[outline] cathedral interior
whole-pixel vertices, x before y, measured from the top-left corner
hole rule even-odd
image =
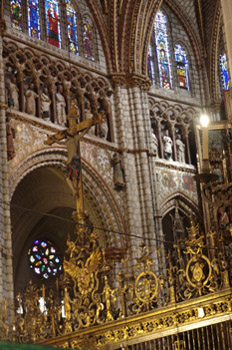
[[[232,94],[230,89],[232,69],[232,0],[1,0],[0,19],[0,241],[0,349],[19,349],[27,344],[36,349],[56,348],[93,350],[232,350],[232,272],[230,268],[232,251]]]

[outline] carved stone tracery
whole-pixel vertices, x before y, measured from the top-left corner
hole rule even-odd
[[[96,114],[102,109],[106,112],[108,126],[111,127],[111,112],[109,99],[112,93],[109,83],[103,77],[93,77],[92,74],[82,71],[74,65],[65,63],[51,58],[27,47],[20,47],[14,43],[5,41],[4,46],[3,55],[5,63],[5,67],[6,87],[8,88],[10,80],[15,78],[18,90],[19,98],[19,111],[25,112],[25,98],[24,91],[33,83],[35,92],[38,96],[36,103],[36,116],[40,118],[42,114],[41,107],[41,95],[44,88],[48,88],[48,96],[51,100],[50,109],[50,120],[55,123],[59,122],[57,118],[57,104],[56,97],[57,89],[61,89],[65,100],[65,104],[66,114],[68,114],[71,106],[71,100],[75,100],[80,111],[80,119],[85,120],[84,109],[85,101],[88,101],[92,114]],[[107,135],[107,140],[110,140],[112,136],[112,130]]]

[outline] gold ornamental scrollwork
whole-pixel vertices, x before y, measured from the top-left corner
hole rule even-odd
[[[155,299],[158,293],[158,279],[156,275],[151,271],[147,271],[145,272],[141,272],[137,277],[135,283],[135,294],[138,300],[145,304],[149,304],[150,302],[151,301]]]
[[[198,290],[198,294],[200,295],[202,294],[202,290],[207,284],[210,280],[212,273],[212,268],[211,268],[209,259],[205,256],[204,255],[200,256],[196,255],[198,256],[193,256],[189,261],[186,268],[186,277],[188,282],[194,289]],[[207,272],[204,271],[207,270]]]

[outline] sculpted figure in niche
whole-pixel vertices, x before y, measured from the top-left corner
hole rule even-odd
[[[168,130],[165,130],[165,133],[163,137],[164,151],[164,155],[165,159],[170,160],[172,160],[172,147],[173,143],[171,138],[170,138]]]
[[[156,155],[154,156],[158,157],[158,145],[159,147],[158,143],[158,140],[155,133],[153,131],[152,134],[152,152]]]
[[[13,109],[19,110],[19,90],[16,83],[16,79],[15,76],[13,76],[10,81],[8,89],[9,93],[8,104],[9,106],[13,106],[15,108]]]
[[[50,121],[50,110],[51,100],[49,96],[47,87],[44,87],[41,96],[41,106],[42,118],[46,121]]]
[[[183,163],[185,163],[185,145],[182,141],[181,139],[181,135],[179,134],[177,134],[176,139],[176,145],[177,157],[177,161]]]
[[[38,94],[34,91],[34,84],[32,83],[31,82],[28,89],[25,93],[26,101],[26,113],[30,114],[34,116],[36,115],[36,104],[35,100],[38,98]]]
[[[85,101],[84,108],[85,119],[87,120],[93,117],[92,113],[91,112],[91,107],[89,101]],[[93,135],[91,136],[95,135],[95,128],[94,126],[88,131],[88,135]]]
[[[57,118],[58,124],[63,125],[65,125],[66,121],[66,113],[65,109],[66,107],[66,103],[65,99],[63,95],[63,88],[60,84],[57,89],[56,98],[57,116]]]
[[[114,185],[116,190],[122,190],[125,186],[124,175],[124,171],[122,163],[122,155],[118,153],[114,153],[113,155],[112,162],[114,174]]]
[[[8,160],[10,160],[15,156],[15,152],[13,139],[15,138],[15,130],[11,127],[10,122],[8,118],[6,118],[6,124],[7,142],[7,152]]]
[[[100,109],[99,112],[99,114],[105,116],[105,118],[103,118],[101,123],[99,127],[99,134],[100,138],[102,138],[106,140],[108,135],[108,130],[109,132],[107,117],[105,111],[102,109]]]

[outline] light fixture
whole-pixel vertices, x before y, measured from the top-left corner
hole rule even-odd
[[[209,118],[207,114],[202,114],[200,117],[200,122],[203,127],[207,127],[209,123]]]

